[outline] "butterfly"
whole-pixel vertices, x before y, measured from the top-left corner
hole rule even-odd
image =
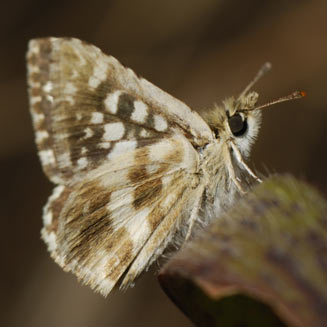
[[[250,90],[255,83],[271,66],[267,62],[248,86],[237,98],[231,97],[200,115],[182,102],[161,90],[94,46],[74,38],[53,38],[31,39],[27,55],[28,80],[30,107],[38,152],[44,172],[56,186],[43,211],[43,227],[41,234],[53,259],[66,271],[72,272],[84,283],[105,296],[118,284],[123,288],[132,285],[137,276],[154,262],[172,242],[178,239],[185,240],[193,236],[196,225],[207,224],[213,217],[217,217],[235,202],[248,188],[249,180],[261,181],[244,162],[258,133],[261,119],[261,109],[275,103],[304,96],[304,92],[298,92],[261,106],[257,106],[258,94]]]

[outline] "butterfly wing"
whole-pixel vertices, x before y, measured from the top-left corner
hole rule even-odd
[[[98,48],[76,39],[47,38],[30,41],[27,57],[30,105],[39,153],[44,171],[52,182],[58,184],[44,209],[42,236],[56,262],[66,270],[74,273],[84,282],[106,296],[121,278],[123,287],[130,284],[138,274],[159,256],[180,225],[187,223],[195,198],[200,198],[198,173],[199,157],[193,145],[202,146],[213,137],[210,129],[200,116],[185,105],[159,89],[144,79],[137,77],[133,71],[124,67],[114,58],[103,54]]]
[[[196,196],[202,196],[196,192],[200,182],[195,173],[198,169],[198,154],[184,136],[176,135],[124,154],[87,173],[83,180],[75,184],[56,188],[45,209],[44,217],[46,217],[42,235],[54,260],[66,270],[74,273],[86,284],[106,296],[121,279],[121,286],[126,288],[147,267],[160,255],[179,227],[188,220]]]
[[[121,154],[152,143],[165,135],[173,133],[177,130],[184,135],[195,144],[200,146],[212,139],[212,132],[202,118],[183,103],[164,92],[149,82],[138,76],[130,69],[123,66],[114,58],[104,54],[94,46],[73,38],[45,38],[30,41],[27,57],[28,65],[28,79],[31,111],[36,135],[36,141],[44,171],[54,183],[65,184],[72,179],[80,178],[84,173]]]

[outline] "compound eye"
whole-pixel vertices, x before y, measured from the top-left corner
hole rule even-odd
[[[235,114],[235,115],[229,118],[228,121],[229,126],[234,136],[236,136],[236,137],[244,135],[247,130],[248,124],[247,125],[247,120],[245,117],[244,121],[242,117],[240,114]]]

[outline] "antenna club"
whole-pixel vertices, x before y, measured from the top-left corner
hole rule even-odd
[[[306,96],[308,94],[304,91],[296,91],[291,94],[289,96],[290,99],[296,99],[301,98]]]
[[[238,100],[240,99],[254,86],[256,82],[270,70],[272,66],[270,62],[265,62],[258,72],[254,78],[246,87],[239,96],[238,99]]]
[[[270,69],[271,71],[272,65],[270,62],[265,62],[262,68],[262,69],[264,72],[268,72]]]

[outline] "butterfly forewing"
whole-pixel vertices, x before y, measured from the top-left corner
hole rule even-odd
[[[178,100],[172,97],[142,78],[137,77],[133,71],[123,66],[113,57],[104,55],[98,48],[76,39],[47,38],[34,40],[29,43],[28,60],[28,77],[31,111],[36,132],[36,139],[43,168],[50,179],[56,183],[66,183],[88,171],[97,167],[108,160],[112,160],[118,155],[155,142],[165,134],[170,134],[179,131],[191,140],[203,145],[212,135],[210,129],[200,116]]]

